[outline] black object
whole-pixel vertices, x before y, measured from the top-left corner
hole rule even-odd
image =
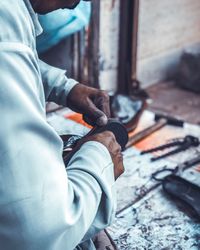
[[[120,1],[120,23],[119,46],[118,79],[118,90],[117,88],[118,93],[127,95],[131,96],[133,88],[136,89],[133,85],[132,78],[136,79],[137,65],[137,61],[138,63],[137,56],[138,47],[137,45],[138,37],[137,32],[138,34],[139,9],[139,0],[134,1],[132,0],[128,0],[124,1]]]
[[[163,190],[166,192],[171,196],[190,206],[194,210],[196,215],[200,218],[200,187],[178,176],[178,174],[180,174],[187,169],[188,169],[197,164],[200,163],[200,155],[198,155],[198,156],[190,160],[184,162],[180,164],[174,168],[165,168],[161,170],[159,170],[152,174],[152,178],[162,184]]]
[[[162,184],[163,190],[171,196],[190,206],[195,212],[198,217],[200,218],[200,187],[176,175],[173,174],[166,176],[162,182]]]
[[[99,127],[98,126],[93,128],[86,136],[88,136],[100,133],[106,131],[111,131],[115,136],[116,140],[119,144],[121,146],[122,150],[124,150],[126,145],[128,141],[128,134],[126,129],[123,124],[115,119],[109,119],[108,123],[105,126]]]
[[[63,151],[65,152],[69,152],[75,147],[77,143],[82,137],[83,136],[75,135],[66,135],[64,140],[63,141]]]
[[[181,58],[175,78],[177,85],[188,90],[192,91],[196,93],[200,93],[200,54],[196,54],[184,53]]]
[[[155,114],[154,120],[157,122],[161,120],[161,119],[165,119],[167,120],[167,124],[172,126],[173,124],[173,126],[182,127],[184,126],[184,121],[170,116],[162,114],[157,114],[159,113]]]
[[[172,147],[177,147],[173,150],[168,152],[157,157],[153,157],[152,156],[151,161],[156,161],[158,160],[166,157],[183,151],[186,150],[191,147],[195,147],[199,146],[200,142],[198,138],[190,135],[188,135],[183,138],[177,140],[173,142],[162,145],[148,150],[142,151],[141,154],[145,154],[154,152],[166,149]]]
[[[152,178],[157,181],[162,181],[167,175],[172,174],[176,174],[180,173],[179,174],[184,171],[190,168],[195,165],[200,163],[200,155],[192,159],[186,161],[180,164],[174,168],[164,168],[160,170],[159,170],[152,174]],[[164,178],[163,176],[164,173]]]
[[[128,132],[132,131],[136,128],[140,117],[147,106],[147,104],[146,100],[135,96],[129,96],[118,94],[117,94],[113,96],[110,96],[110,102],[111,116],[116,119],[123,124],[126,128]]]
[[[111,131],[115,136],[116,140],[119,144],[121,147],[122,151],[124,150],[126,145],[128,141],[128,134],[126,129],[120,122],[115,120],[116,119],[109,119],[108,123],[104,126],[101,127],[97,126],[92,129],[91,130],[89,133],[82,137],[81,137],[77,135],[70,135],[72,136],[66,135],[61,137],[63,140],[64,147],[63,148],[63,158],[66,165],[70,160],[72,157],[80,147],[77,146],[77,144],[89,136],[93,135],[106,131]]]

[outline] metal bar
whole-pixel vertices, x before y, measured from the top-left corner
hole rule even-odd
[[[137,82],[135,81],[137,73],[137,37],[138,31],[139,9],[139,0],[120,0],[120,27],[119,50],[119,59],[118,82],[118,92],[124,94],[130,95],[134,87],[135,89],[135,83],[137,83],[137,88],[139,87]]]
[[[133,9],[133,23],[132,40],[132,72],[131,79],[132,81],[130,87],[129,85],[130,92],[132,88],[137,88],[140,86],[136,85],[135,87],[135,84],[138,84],[137,77],[137,65],[138,43],[138,36],[139,18],[139,0],[134,0]]]
[[[79,82],[84,83],[85,81],[85,66],[86,66],[84,62],[85,62],[85,60],[86,52],[85,54],[86,49],[85,42],[85,38],[86,34],[85,33],[85,29],[84,29],[80,31],[78,35],[78,51],[79,49],[78,56],[79,54],[78,63],[79,61],[78,66],[78,78]]]
[[[90,27],[89,34],[89,40],[88,59],[88,63],[89,85],[93,87],[97,88],[101,87],[99,85],[99,43],[100,23],[100,1],[98,0],[93,0],[92,3],[92,11]]]

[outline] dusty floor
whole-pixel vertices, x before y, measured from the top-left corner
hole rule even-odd
[[[176,250],[185,249],[200,250],[200,225],[197,219],[185,207],[169,197],[163,191],[159,183],[151,178],[153,173],[164,168],[174,168],[177,164],[196,157],[200,154],[200,148],[192,148],[179,154],[161,160],[157,162],[151,162],[150,158],[153,156],[149,154],[141,157],[140,150],[142,146],[141,143],[139,148],[132,147],[123,152],[125,171],[123,175],[117,180],[117,213],[114,223],[107,229],[116,244],[120,250],[155,249]],[[55,129],[60,134],[87,134],[88,128],[80,124],[80,121],[72,119],[72,113],[66,109],[48,114],[48,121]],[[181,128],[170,126],[166,126],[152,135],[152,136],[143,141],[143,146],[149,146],[151,142],[157,146],[157,139],[164,141],[175,137],[173,136],[182,137],[190,133],[197,137],[200,133],[200,126],[188,125]],[[200,182],[200,172],[196,171],[196,168],[191,168],[183,173],[183,177],[198,185]],[[154,123],[154,115],[150,112],[144,112],[140,122],[142,127],[149,126]]]
[[[147,90],[150,95],[151,99],[152,97],[153,102],[149,107],[150,110],[156,112],[162,112],[168,114],[172,116],[178,117],[182,119],[187,122],[194,124],[199,124],[200,126],[200,94],[198,94],[185,90],[179,88],[175,86],[176,85],[172,82],[164,82],[166,83],[161,83],[155,84],[149,87]]]

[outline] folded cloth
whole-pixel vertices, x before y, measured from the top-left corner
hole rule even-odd
[[[118,94],[110,97],[110,106],[112,117],[113,117],[120,121],[126,128],[128,132],[130,132],[134,130],[137,126],[139,120],[144,110],[146,109],[147,105],[146,99],[144,98],[139,97],[135,96],[130,96]]]

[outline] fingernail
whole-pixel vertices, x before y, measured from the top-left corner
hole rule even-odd
[[[104,116],[99,117],[96,122],[97,125],[99,126],[103,126],[107,124],[108,120],[107,116],[104,115]]]

